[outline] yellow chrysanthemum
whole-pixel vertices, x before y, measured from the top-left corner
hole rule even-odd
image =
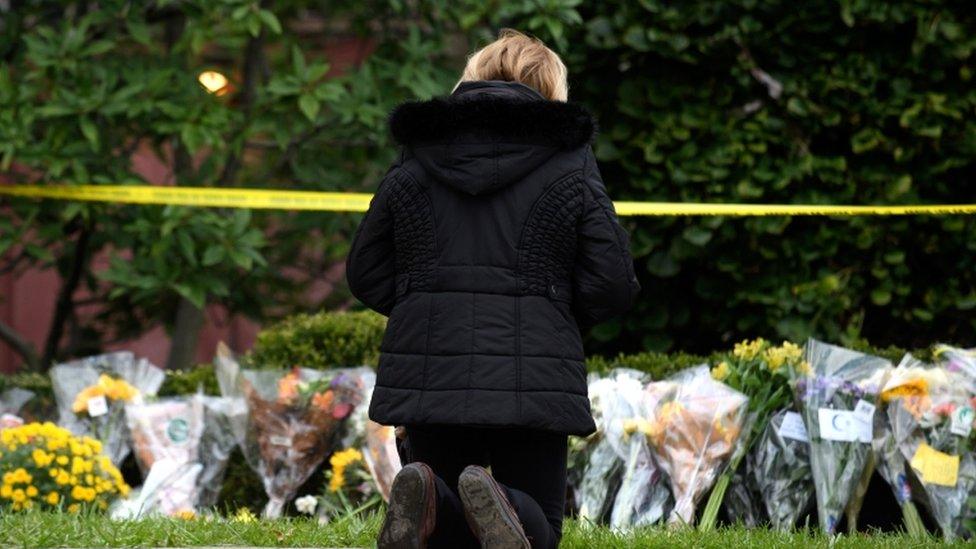
[[[231,520],[235,522],[247,523],[251,523],[256,521],[255,515],[247,508],[240,508],[234,515]]]
[[[926,379],[916,378],[904,382],[896,386],[882,392],[881,396],[882,401],[886,403],[898,398],[913,397],[924,397],[929,395],[929,388]]]

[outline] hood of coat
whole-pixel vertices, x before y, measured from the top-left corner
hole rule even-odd
[[[538,92],[520,83],[493,81],[463,82],[451,96],[428,101],[404,103],[394,110],[390,118],[391,133],[397,142],[408,148],[429,173],[440,182],[472,195],[485,194],[505,187],[521,179],[561,150],[577,148],[593,140],[596,129],[594,119],[586,109],[576,104],[545,100]]]

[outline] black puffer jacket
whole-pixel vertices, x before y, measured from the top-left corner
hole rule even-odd
[[[522,84],[492,81],[463,83],[450,98],[401,105],[391,116],[392,135],[403,146],[402,155],[383,180],[356,235],[346,264],[351,292],[370,308],[389,316],[369,417],[382,424],[450,424],[525,427],[583,436],[595,430],[589,408],[583,350],[578,322],[595,323],[627,310],[638,291],[626,232],[621,228],[600,177],[590,145],[595,128],[591,115],[578,105],[544,100],[538,93]]]

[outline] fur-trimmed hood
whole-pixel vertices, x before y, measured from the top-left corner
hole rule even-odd
[[[580,105],[546,100],[534,90],[520,83],[492,81],[463,82],[450,97],[402,104],[390,115],[390,130],[395,140],[408,149],[438,180],[471,194],[481,194],[504,187],[519,179],[561,150],[577,149],[591,142],[596,132],[596,124],[591,114]]]

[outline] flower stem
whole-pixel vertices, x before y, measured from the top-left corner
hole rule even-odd
[[[719,477],[711,493],[699,524],[699,531],[706,532],[710,531],[714,529],[717,521],[717,515],[732,477],[733,470],[729,469]]]
[[[924,525],[916,507],[912,501],[906,501],[902,506],[903,519],[907,532],[912,539],[920,539],[927,536],[927,531]]]

